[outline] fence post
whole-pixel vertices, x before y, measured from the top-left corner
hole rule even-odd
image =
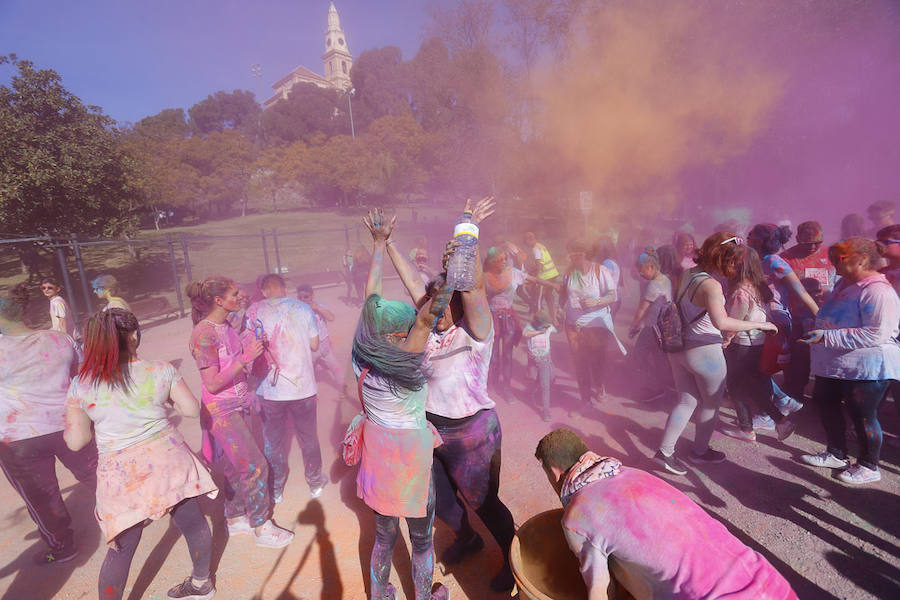
[[[346,249],[350,249],[350,238],[349,227],[350,226],[345,223],[344,227],[345,237],[345,247]]]
[[[175,259],[174,246],[171,233],[166,233],[166,239],[168,247],[173,279],[181,318],[185,316],[183,299],[181,292],[176,263]]]
[[[187,281],[189,282],[193,281],[192,273],[189,254],[187,241],[182,232],[180,238],[182,248],[184,264],[186,273]]]
[[[272,231],[273,243],[275,255],[276,265],[276,273],[281,274],[281,264],[277,233],[277,229],[273,228]]]
[[[78,235],[77,233],[71,233],[71,242],[74,252],[76,263],[81,281],[81,286],[87,314],[91,312],[91,293],[88,284],[87,277],[85,272],[80,248],[77,241]]]
[[[67,299],[72,312],[72,317],[77,321],[78,310],[75,301],[75,296],[74,291],[71,286],[71,282],[68,271],[65,255],[61,245],[56,245],[57,256],[60,264],[61,271],[61,275],[66,293]]]
[[[261,229],[262,247],[264,256],[265,264],[265,272],[268,274],[270,271],[270,266],[268,252],[266,236],[265,229],[263,228]]]

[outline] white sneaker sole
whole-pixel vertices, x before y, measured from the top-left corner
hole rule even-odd
[[[214,589],[206,594],[197,594],[178,598],[177,600],[210,600],[215,596],[216,590]],[[170,600],[175,600],[172,596],[166,596]]]
[[[262,541],[254,536],[254,542],[256,546],[267,548],[275,548],[275,549],[284,547],[290,544],[293,541],[294,537],[293,535],[283,541],[278,542],[274,541]]]

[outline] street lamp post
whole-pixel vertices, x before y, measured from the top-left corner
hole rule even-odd
[[[353,117],[352,106],[352,99],[351,101],[352,96],[355,92],[355,88],[351,88],[347,93],[351,132],[352,138],[356,139],[355,138],[355,130]]]
[[[254,63],[251,67],[251,73],[256,80],[257,103],[262,104],[262,99],[260,95],[260,82],[262,71],[260,63]]]

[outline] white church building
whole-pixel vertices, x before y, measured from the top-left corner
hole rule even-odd
[[[297,67],[272,85],[275,93],[263,103],[263,108],[268,108],[280,101],[288,98],[291,88],[298,83],[311,83],[320,87],[343,90],[351,88],[350,72],[353,62],[353,57],[349,50],[345,33],[341,27],[338,12],[333,2],[330,3],[327,19],[327,29],[325,33],[325,51],[322,57],[325,76],[320,75],[301,65]]]

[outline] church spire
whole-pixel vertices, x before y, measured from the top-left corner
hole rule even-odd
[[[341,27],[338,12],[332,0],[328,11],[327,28],[325,35],[325,52],[322,57],[324,64],[325,78],[335,87],[345,89],[351,87],[350,75],[353,59],[348,46],[344,32]]]

